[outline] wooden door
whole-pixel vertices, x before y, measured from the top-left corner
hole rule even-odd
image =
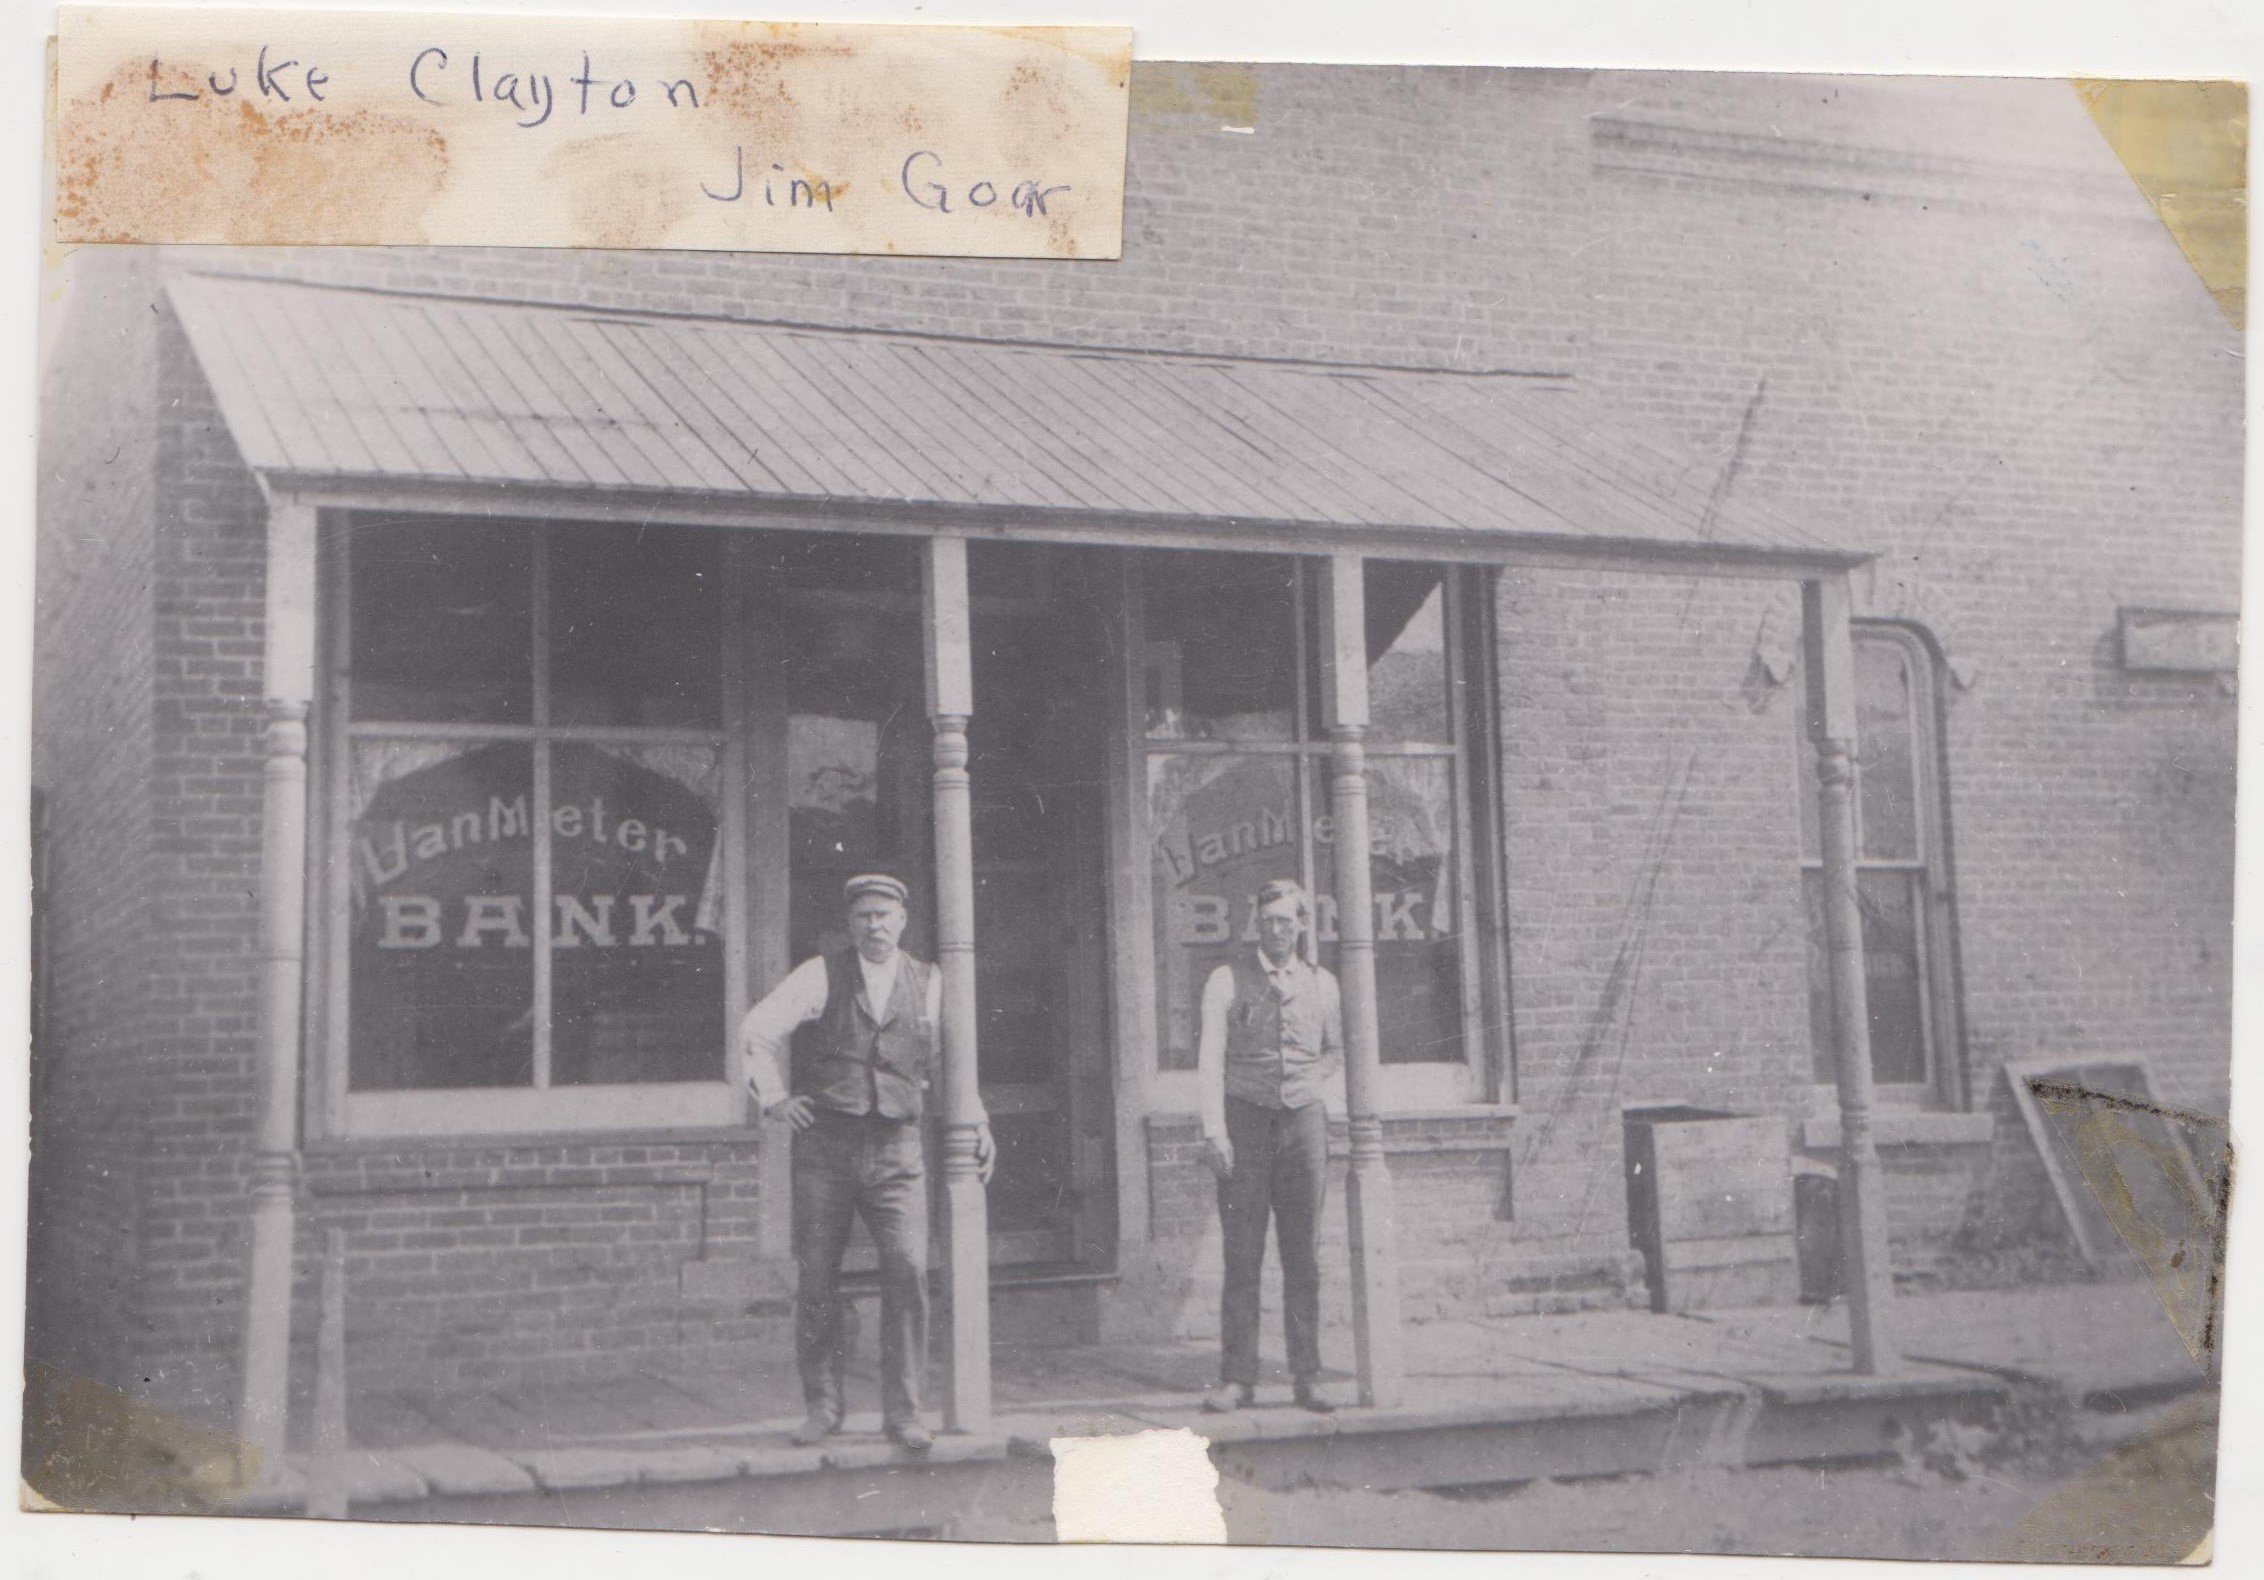
[[[970,734],[974,807],[979,1058],[983,1092],[1000,1153],[989,1201],[993,1263],[1000,1266],[1096,1267],[1108,1261],[1114,1204],[1106,1098],[1105,919],[1101,805],[1105,750],[1101,649],[1090,639],[1106,626],[1083,618],[1077,578],[1059,576],[1060,553],[1002,546],[993,550],[994,569],[1007,594],[977,600],[974,620],[976,714]],[[996,565],[1010,555],[1025,563]]]

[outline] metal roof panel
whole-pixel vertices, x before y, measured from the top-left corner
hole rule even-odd
[[[1028,510],[1105,518],[1376,529],[1684,549],[1724,548],[1853,561],[1851,548],[1725,494],[1722,463],[1691,459],[1585,396],[1524,376],[1362,368],[789,326],[358,290],[232,277],[182,276],[169,291],[247,464],[276,478],[483,483],[820,503]]]

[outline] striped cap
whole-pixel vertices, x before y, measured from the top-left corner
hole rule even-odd
[[[908,904],[908,890],[901,881],[890,875],[879,873],[868,873],[851,877],[844,885],[844,904],[852,904],[862,895],[870,893],[882,894],[902,905]]]

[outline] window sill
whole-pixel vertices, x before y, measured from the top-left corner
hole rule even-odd
[[[343,1134],[308,1138],[301,1150],[310,1159],[372,1156],[399,1159],[432,1153],[543,1147],[605,1148],[663,1146],[760,1146],[769,1127],[696,1125],[680,1126],[625,1125],[613,1130],[499,1130],[476,1132],[373,1135]]]
[[[1509,1148],[1519,1111],[1515,1104],[1469,1104],[1386,1111],[1382,1116],[1385,1154],[1390,1156],[1500,1151]],[[1152,1143],[1191,1140],[1199,1136],[1200,1117],[1186,1113],[1158,1113],[1147,1116],[1146,1124]],[[1332,1106],[1329,1117],[1331,1155],[1338,1158],[1348,1151],[1348,1118]]]
[[[627,1086],[356,1093],[346,1097],[340,1140],[401,1143],[522,1140],[617,1136],[627,1133],[666,1133],[678,1136],[700,1131],[727,1131],[744,1124],[746,1102],[742,1090],[726,1082],[688,1082]]]
[[[1987,1145],[1994,1137],[1994,1117],[1987,1113],[1933,1111],[1886,1108],[1873,1111],[1873,1132],[1879,1146]],[[1806,1119],[1802,1124],[1801,1143],[1808,1150],[1835,1150],[1841,1146],[1841,1123],[1835,1112]]]

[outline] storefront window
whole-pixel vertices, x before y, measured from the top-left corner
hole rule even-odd
[[[362,524],[351,537],[345,664],[346,1062],[349,1093],[469,1092],[719,1083],[724,1076],[725,669],[722,566],[718,543],[698,532],[454,522]]]
[[[1144,556],[1141,596],[1149,738],[1147,783],[1161,1067],[1170,1071],[1195,1067],[1200,993],[1211,971],[1239,950],[1255,949],[1254,895],[1271,878],[1298,878],[1315,898],[1311,948],[1320,963],[1334,967],[1338,934],[1330,744],[1322,715],[1317,575],[1302,561],[1254,556],[1191,554]],[[1381,1058],[1390,1065],[1465,1066],[1477,1042],[1475,980],[1465,906],[1468,799],[1458,718],[1465,694],[1455,637],[1461,607],[1455,576],[1438,566],[1371,561],[1366,570],[1371,711],[1367,764]]]

